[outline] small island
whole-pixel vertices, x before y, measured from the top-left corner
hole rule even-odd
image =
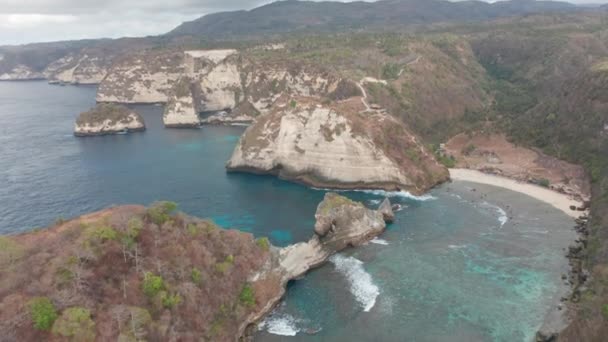
[[[94,108],[80,114],[77,119],[74,128],[74,135],[79,137],[115,134],[124,134],[126,133],[145,130],[145,124],[143,118],[136,112],[122,105],[110,104],[97,104]]]

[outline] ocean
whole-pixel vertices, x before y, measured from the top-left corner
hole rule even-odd
[[[289,284],[286,298],[260,326],[255,341],[530,341],[549,310],[555,307],[567,289],[560,276],[568,271],[564,250],[575,237],[571,219],[556,209],[524,195],[493,187],[464,182],[443,184],[420,198],[406,193],[344,192],[346,196],[375,208],[386,195],[403,208],[384,234],[366,245],[334,256],[326,265]],[[96,87],[54,86],[41,82],[0,82],[0,234],[13,234],[48,226],[58,219],[65,219],[118,204],[149,204],[158,200],[175,201],[181,210],[192,215],[210,218],[225,228],[233,228],[269,237],[273,244],[283,246],[308,239],[313,233],[314,213],[325,192],[265,176],[226,173],[224,166],[244,129],[239,127],[210,126],[195,130],[164,129],[162,125],[162,107],[149,105],[132,106],[145,118],[146,132],[100,137],[77,138],[72,135],[75,116],[94,105]]]

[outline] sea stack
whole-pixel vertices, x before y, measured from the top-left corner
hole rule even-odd
[[[74,136],[92,136],[132,132],[145,130],[145,124],[143,118],[136,112],[124,106],[123,105],[109,104],[98,104],[93,108],[88,111],[81,113],[78,117],[75,124],[74,131]]]
[[[366,110],[358,96],[342,101],[325,104],[319,98],[303,97],[293,97],[275,105],[272,111],[257,118],[256,122],[245,131],[227,164],[227,170],[277,175],[281,178],[316,187],[344,189],[362,189],[406,190],[418,195],[449,178],[448,172],[401,122],[382,110],[374,111]]]
[[[178,80],[174,86],[163,114],[163,122],[166,128],[195,128],[200,126],[200,121],[197,108],[194,103],[194,100],[191,80],[187,77],[183,77]]]

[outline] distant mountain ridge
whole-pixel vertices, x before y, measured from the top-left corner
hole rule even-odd
[[[560,12],[584,9],[569,2],[524,0],[514,0],[491,3],[480,1],[472,1],[452,2],[444,0],[383,0],[375,2],[322,2],[287,0],[274,2],[248,11],[221,12],[207,15],[189,22],[184,22],[166,35],[171,36],[198,35],[210,39],[220,39],[301,31],[315,31],[330,32],[371,28],[388,28],[419,24],[456,21],[478,21],[510,16],[549,12]]]

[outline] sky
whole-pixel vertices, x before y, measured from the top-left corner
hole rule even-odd
[[[161,34],[169,31],[181,23],[213,12],[255,8],[272,0],[0,0],[0,45],[18,44],[89,38],[114,38],[128,36],[135,37]],[[604,3],[608,0],[569,0],[574,3]]]

